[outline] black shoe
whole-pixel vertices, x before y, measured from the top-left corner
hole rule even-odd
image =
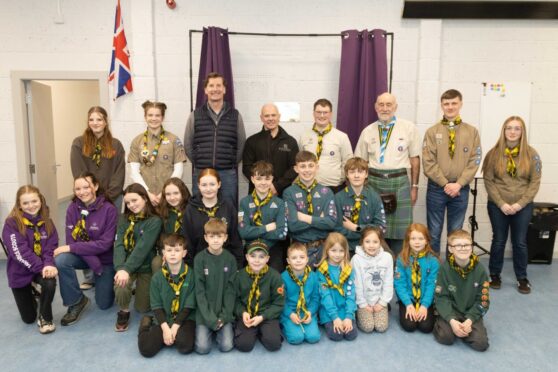
[[[87,296],[83,295],[78,303],[74,305],[69,306],[67,311],[65,315],[61,318],[61,325],[64,326],[72,325],[78,321],[81,315],[90,302]]]
[[[523,278],[525,279],[519,279],[517,283],[518,287],[518,291],[523,294],[529,294],[531,291],[531,287],[530,283],[527,278]]]
[[[127,330],[129,324],[130,312],[120,311],[119,311],[117,315],[117,320],[115,326],[115,330],[118,332],[123,332]]]
[[[152,316],[147,316],[147,315],[143,317],[140,323],[139,329],[139,333],[149,330],[151,326],[153,318]]]
[[[501,279],[500,275],[492,274],[490,275],[491,279],[490,284],[490,288],[495,289],[500,289],[501,287]]]

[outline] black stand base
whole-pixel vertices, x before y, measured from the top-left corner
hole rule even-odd
[[[479,249],[482,253],[477,254],[477,256],[490,255],[490,251],[486,249],[479,244],[475,240],[475,233],[478,229],[478,224],[476,218],[476,205],[478,185],[478,179],[479,178],[475,177],[474,182],[474,188],[471,188],[471,193],[473,196],[473,209],[472,214],[468,219],[471,229],[471,234],[473,245],[473,252],[475,248]]]

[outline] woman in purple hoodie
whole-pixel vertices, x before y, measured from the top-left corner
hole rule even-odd
[[[7,263],[7,270],[8,284],[12,291],[22,320],[28,324],[35,322],[38,310],[39,316],[37,321],[40,333],[45,334],[55,331],[52,313],[52,303],[56,289],[56,276],[58,272],[54,264],[53,251],[58,244],[58,236],[54,225],[49,216],[49,212],[44,197],[36,186],[26,185],[19,188],[16,195],[16,202],[5,223],[2,234],[2,239],[6,242],[8,252]],[[32,283],[41,285],[41,291],[38,307],[34,296]]]
[[[88,297],[84,295],[79,285],[75,270],[90,269],[95,273],[95,300],[98,307],[104,310],[110,308],[114,301],[113,278],[115,274],[113,266],[113,247],[116,231],[118,214],[114,205],[105,196],[95,175],[89,172],[85,172],[76,177],[74,181],[74,197],[67,210],[66,217],[66,245],[60,246],[54,250],[55,262],[59,272],[60,290],[64,305],[69,308],[61,320],[62,327],[76,323],[89,303]]]

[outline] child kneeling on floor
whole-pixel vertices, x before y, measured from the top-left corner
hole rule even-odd
[[[449,345],[453,344],[456,337],[460,338],[475,350],[484,352],[489,346],[486,328],[484,327],[482,318],[489,309],[489,283],[486,271],[473,251],[472,239],[469,233],[463,230],[455,230],[448,237],[448,245],[450,254],[447,261],[440,267],[435,292],[435,304],[439,315],[434,326],[433,334],[439,343]]]
[[[285,302],[283,282],[279,273],[267,265],[269,258],[268,248],[263,242],[256,240],[248,245],[246,257],[248,264],[245,268],[238,271],[232,279],[236,297],[235,312],[237,319],[236,324],[234,344],[239,351],[248,352],[252,350],[258,337],[265,348],[270,351],[280,350],[282,339],[279,322],[279,318]]]
[[[163,267],[153,275],[150,286],[150,301],[156,320],[156,324],[152,324],[152,316],[144,316],[141,321],[139,329],[138,342],[139,352],[145,357],[153,357],[165,346],[175,345],[181,354],[190,353],[194,348],[195,323],[193,319],[195,318],[194,310],[195,306],[194,275],[192,271],[184,261],[187,251],[184,237],[174,233],[163,238]]]

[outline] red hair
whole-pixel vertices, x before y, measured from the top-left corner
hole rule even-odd
[[[410,236],[413,231],[419,232],[425,237],[426,243],[424,250],[427,255],[431,255],[437,257],[436,253],[433,250],[430,243],[431,239],[428,229],[425,225],[418,223],[413,223],[409,225],[406,231],[402,250],[399,256],[403,262],[404,266],[408,266],[410,262],[409,258],[411,254],[410,242]]]

